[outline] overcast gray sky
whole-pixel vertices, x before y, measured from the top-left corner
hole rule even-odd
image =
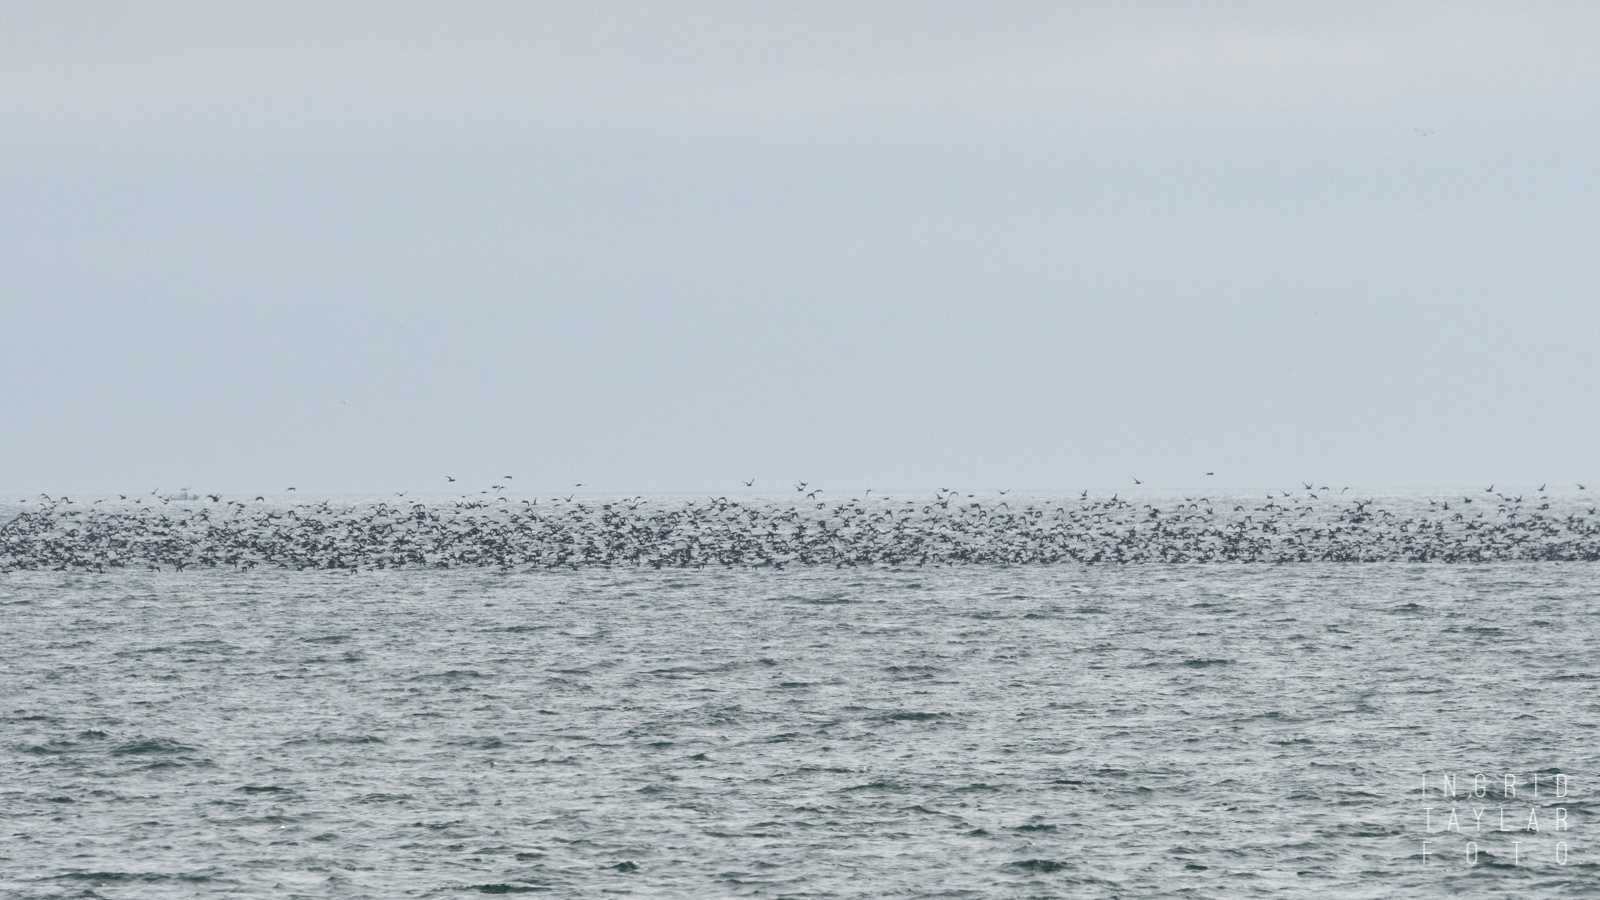
[[[1320,483],[1417,486],[1600,480],[1600,4],[1585,2],[866,2],[0,3],[0,493],[143,491],[184,486],[229,492],[435,490],[516,474],[519,486],[627,491],[782,488],[800,478],[825,487],[1075,488]]]

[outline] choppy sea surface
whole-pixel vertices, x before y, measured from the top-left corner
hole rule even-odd
[[[521,892],[556,897],[1301,897],[1592,896],[1600,889],[1598,567],[1591,563],[1397,564],[982,566],[894,569],[283,572],[12,572],[0,576],[0,885],[5,898],[448,897]]]

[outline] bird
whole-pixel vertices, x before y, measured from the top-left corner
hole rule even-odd
[[[288,491],[294,491],[297,489],[296,488],[292,486],[285,489]]]
[[[1184,504],[1163,510],[1156,504],[1069,496],[992,503],[943,487],[931,502],[877,503],[852,497],[826,504],[819,488],[792,500],[716,498],[707,501],[634,498],[595,505],[525,500],[514,506],[495,488],[436,505],[420,499],[402,508],[379,501],[334,506],[328,499],[252,506],[231,499],[226,517],[170,500],[113,505],[40,495],[4,526],[0,573],[21,569],[92,570],[125,567],[180,570],[201,567],[317,569],[628,566],[681,569],[831,565],[837,567],[1036,563],[1116,564],[1151,562],[1480,562],[1496,560],[1600,561],[1596,507],[1551,514],[1548,501],[1528,508],[1522,495],[1496,494],[1496,508],[1473,507],[1474,497],[1387,508],[1374,500],[1339,501],[1313,487],[1307,497],[1274,490],[1261,505],[1210,508],[1211,498],[1183,496]]]
[[[446,478],[447,478],[447,482],[454,482],[457,480],[456,479],[452,477],[447,475]]]
[[[1586,488],[1584,484],[1579,483],[1577,486],[1579,490],[1586,490]]]
[[[1425,130],[1418,128],[1413,130],[1420,133],[1424,138],[1437,132],[1430,130]]]
[[[1135,484],[1143,484],[1143,481],[1135,477],[1133,480],[1134,480]]]
[[[748,487],[753,486],[754,478],[746,480],[742,482]]]
[[[1215,472],[1211,472],[1209,471],[1204,474],[1207,476],[1213,476]]]

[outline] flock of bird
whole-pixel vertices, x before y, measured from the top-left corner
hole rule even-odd
[[[1600,517],[1582,494],[1513,496],[1493,489],[1449,498],[1399,495],[1380,501],[1320,488],[1247,495],[1133,497],[1076,495],[1024,498],[998,491],[980,495],[945,489],[916,496],[867,495],[836,500],[803,482],[789,496],[511,498],[503,489],[441,501],[292,502],[224,499],[219,493],[181,501],[157,496],[80,501],[41,495],[0,525],[0,570],[103,571],[126,568],[173,570],[201,568],[323,570],[480,567],[537,568],[628,566],[659,568],[1015,564],[1385,562],[1600,561]]]

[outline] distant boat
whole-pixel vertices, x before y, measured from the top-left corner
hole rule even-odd
[[[187,487],[180,490],[177,494],[169,495],[164,499],[178,501],[195,501],[202,498],[197,495],[188,494],[188,489]]]

